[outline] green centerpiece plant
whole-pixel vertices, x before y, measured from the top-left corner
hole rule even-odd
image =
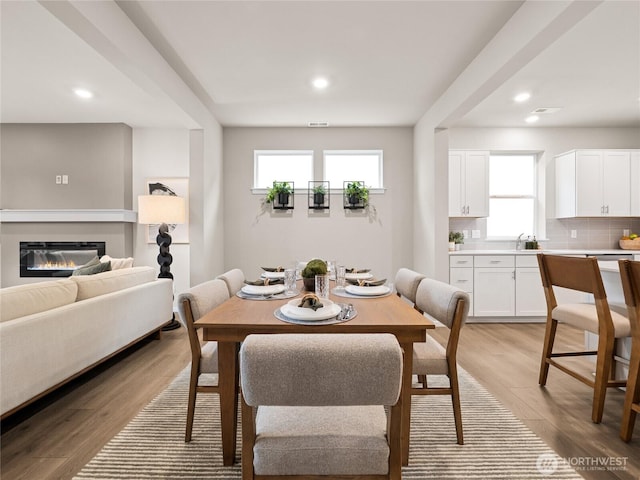
[[[266,203],[274,203],[281,205],[287,205],[289,202],[289,197],[292,193],[292,185],[288,182],[281,182],[273,181],[273,187],[268,188],[266,198]]]
[[[327,274],[328,270],[326,262],[320,259],[314,259],[309,261],[301,273],[303,279],[303,283],[306,290],[311,291],[315,291],[315,276]]]

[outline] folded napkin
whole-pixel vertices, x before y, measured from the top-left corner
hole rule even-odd
[[[284,272],[284,267],[279,266],[277,267],[261,267],[264,271],[269,272]]]
[[[260,286],[266,286],[271,285],[282,284],[284,283],[284,279],[280,278],[266,278],[262,279],[263,278],[253,281],[245,280],[244,283],[249,285]]]
[[[387,279],[383,279],[379,280],[373,279],[346,279],[346,281],[353,285],[362,286],[379,286],[384,285]]]
[[[346,268],[345,271],[347,273],[366,273],[370,272],[370,269],[362,269],[350,268]]]
[[[305,294],[302,298],[298,306],[302,308],[310,308],[315,311],[318,309],[323,307],[323,305],[318,297],[314,294]]]

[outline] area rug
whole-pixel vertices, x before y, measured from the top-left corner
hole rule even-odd
[[[412,421],[409,465],[402,469],[403,479],[529,479],[547,478],[554,479],[578,479],[583,478],[569,467],[540,439],[494,398],[466,372],[460,371],[461,398],[465,445],[457,445],[450,396],[417,396],[412,399]],[[214,394],[198,394],[192,441],[188,445],[184,441],[189,370],[185,369],[171,385],[148,405],[87,464],[74,478],[78,480],[93,479],[181,479],[241,479],[241,469],[239,463],[231,467],[222,466],[218,395]],[[240,439],[238,435],[237,460],[240,456]]]

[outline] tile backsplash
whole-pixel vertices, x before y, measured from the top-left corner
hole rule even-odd
[[[640,217],[610,218],[580,218],[546,219],[546,239],[539,239],[543,248],[552,249],[619,249],[618,241],[625,229],[640,234]],[[486,241],[486,218],[449,218],[449,231],[467,231],[468,235],[462,249],[511,249],[515,247],[515,241]],[[471,238],[473,230],[480,230],[480,238]],[[571,238],[571,230],[576,230],[576,238]],[[526,232],[525,237],[531,233]]]

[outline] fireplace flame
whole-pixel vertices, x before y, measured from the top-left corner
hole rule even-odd
[[[32,266],[31,269],[36,270],[71,270],[77,268],[77,266],[74,261],[54,262],[48,261],[48,262],[35,265]]]

